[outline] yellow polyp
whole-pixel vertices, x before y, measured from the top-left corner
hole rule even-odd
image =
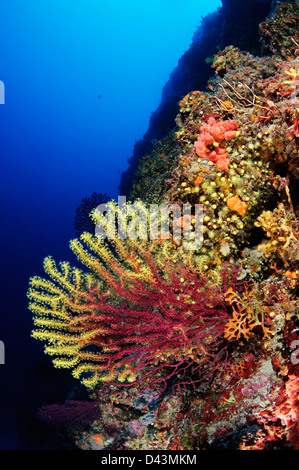
[[[128,381],[128,382],[132,383],[132,382],[136,381],[137,377],[135,373],[132,371],[129,375],[127,379]]]
[[[56,368],[74,368],[76,365],[78,361],[78,358],[69,359],[63,358],[55,358],[57,359],[53,359],[53,363]]]
[[[130,365],[129,364],[125,364],[124,368],[117,376],[117,380],[121,382],[125,382],[126,381],[130,383],[136,380],[136,376],[134,372],[132,370]]]
[[[117,368],[117,366],[115,365],[109,370],[102,374],[100,378],[102,382],[109,382],[118,379]]]
[[[91,389],[95,387],[99,381],[99,378],[97,374],[95,372],[91,377],[87,378],[84,378],[81,380],[83,384],[84,385],[88,388],[92,388]]]

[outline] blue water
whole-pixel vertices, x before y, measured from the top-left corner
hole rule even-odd
[[[5,84],[5,104],[0,106],[0,160],[1,280],[0,339],[5,345],[5,364],[0,366],[0,449],[45,448],[47,443],[30,441],[29,430],[22,431],[22,425],[44,400],[48,403],[63,398],[64,376],[52,370],[50,363],[44,358],[42,345],[30,338],[31,315],[27,308],[26,294],[29,276],[42,274],[42,259],[50,253],[57,260],[66,259],[74,261],[67,242],[76,235],[73,227],[75,211],[82,198],[96,192],[106,192],[112,197],[117,197],[121,171],[125,170],[135,142],[146,132],[151,113],[159,106],[162,89],[179,58],[188,48],[202,16],[213,11],[221,4],[220,0],[207,1],[191,0],[92,0],[2,0],[0,7],[0,78]],[[28,439],[19,439],[26,434]]]

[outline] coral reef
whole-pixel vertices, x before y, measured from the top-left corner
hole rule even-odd
[[[286,59],[296,54],[296,44],[299,40],[299,20],[296,6],[285,2],[276,10],[275,15],[271,16],[268,20],[260,24],[260,30],[263,36],[265,42],[270,51],[275,54],[278,53]]]
[[[76,406],[53,408],[59,423],[67,429],[80,449],[184,450],[211,449],[299,449],[299,303],[298,294],[299,280],[298,119],[298,5],[281,3],[260,27],[272,55],[257,57],[232,45],[225,47],[214,56],[212,66],[215,73],[208,83],[208,91],[193,90],[180,100],[175,129],[155,143],[153,151],[141,158],[128,203],[122,212],[114,201],[106,205],[119,215],[118,222],[94,210],[90,218],[106,238],[86,232],[69,244],[84,268],[74,268],[64,261],[59,267],[50,256],[44,260],[44,268],[50,279],[32,277],[28,293],[35,326],[32,336],[45,343],[45,351],[52,356],[54,365],[68,369],[89,389],[89,405],[78,405],[78,413],[89,426],[79,430],[68,423],[76,421]],[[187,251],[183,239],[174,238],[174,229],[178,227],[192,239],[197,238],[195,212],[176,220],[172,215],[168,236],[149,238],[149,226],[140,224],[139,214],[131,212],[134,206],[148,222],[150,204],[202,207],[202,229],[199,239],[201,245]],[[128,215],[130,224],[126,237],[116,237],[116,231],[123,227]]]
[[[210,58],[219,51],[231,45],[255,54],[260,54],[262,46],[258,32],[259,24],[270,14],[272,0],[242,0],[242,9],[239,0],[222,0],[222,6],[213,13],[202,18],[199,26],[193,37],[191,45],[179,60],[177,65],[171,74],[162,91],[161,102],[158,107],[151,115],[148,129],[142,138],[135,143],[132,156],[128,161],[128,169],[122,173],[119,189],[121,195],[129,196],[132,188],[132,184],[136,178],[136,174],[140,158],[151,153],[156,142],[163,139],[174,128],[174,120],[178,110],[178,102],[191,90],[201,90],[205,89],[207,81],[213,73],[210,66]]]

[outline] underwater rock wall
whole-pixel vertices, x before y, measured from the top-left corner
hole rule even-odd
[[[213,449],[250,450],[299,449],[299,225],[298,221],[299,137],[299,6],[282,2],[273,14],[259,25],[267,55],[258,56],[230,44],[214,55],[211,63],[214,74],[207,83],[207,91],[192,90],[179,100],[175,129],[156,142],[151,153],[141,158],[128,203],[122,208],[113,201],[106,203],[112,217],[94,211],[90,214],[93,221],[108,237],[104,240],[85,231],[69,245],[83,268],[72,267],[68,262],[56,263],[51,256],[44,259],[45,278],[33,276],[28,293],[34,325],[32,336],[45,344],[45,353],[51,356],[54,367],[66,369],[88,389],[88,401],[75,394],[64,403],[41,407],[39,414],[42,420],[71,436],[78,448],[96,450],[190,450]],[[201,205],[202,231],[196,232],[196,212],[173,218],[170,225],[184,232],[183,239],[170,234],[148,237],[148,225],[142,228],[141,222],[152,218],[149,205],[158,212],[158,204],[194,207]],[[127,237],[117,237],[115,231],[126,223],[129,227]],[[185,242],[200,241],[198,248],[186,249]]]
[[[162,92],[161,103],[157,110],[153,112],[150,118],[149,128],[143,137],[135,143],[132,157],[128,160],[129,166],[127,170],[122,173],[119,189],[120,194],[128,196],[138,167],[139,158],[152,150],[155,142],[167,134],[174,126],[174,121],[178,111],[178,103],[180,99],[192,90],[205,90],[208,78],[214,73],[211,67],[212,56],[229,45],[233,45],[256,55],[267,52],[262,49],[258,26],[269,14],[271,10],[271,0],[243,0],[241,9],[238,0],[223,0],[223,6],[215,12],[204,17],[200,26],[195,33],[190,47],[179,60],[177,66],[170,76]]]

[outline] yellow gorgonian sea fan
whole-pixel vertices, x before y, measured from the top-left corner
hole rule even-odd
[[[136,242],[126,244],[122,241],[116,240],[113,249],[119,253],[114,255],[100,239],[93,236],[89,233],[83,233],[79,239],[75,239],[70,242],[70,246],[81,262],[88,267],[89,273],[72,266],[67,262],[60,262],[59,267],[51,256],[44,259],[44,269],[49,279],[34,276],[30,280],[30,287],[27,294],[30,301],[29,308],[34,314],[33,319],[35,327],[32,333],[33,337],[45,342],[45,352],[53,357],[53,364],[58,368],[71,368],[74,376],[81,379],[86,386],[93,386],[99,379],[104,380],[106,375],[109,381],[115,376],[116,370],[112,367],[107,369],[107,362],[104,354],[100,353],[105,350],[105,335],[108,329],[104,326],[107,321],[107,306],[101,311],[101,306],[108,298],[111,305],[117,307],[119,299],[115,291],[116,286],[119,297],[131,282],[138,280],[143,283],[149,278],[150,272],[141,257],[142,249],[142,242],[138,247]],[[131,378],[129,368],[121,366],[122,376]]]

